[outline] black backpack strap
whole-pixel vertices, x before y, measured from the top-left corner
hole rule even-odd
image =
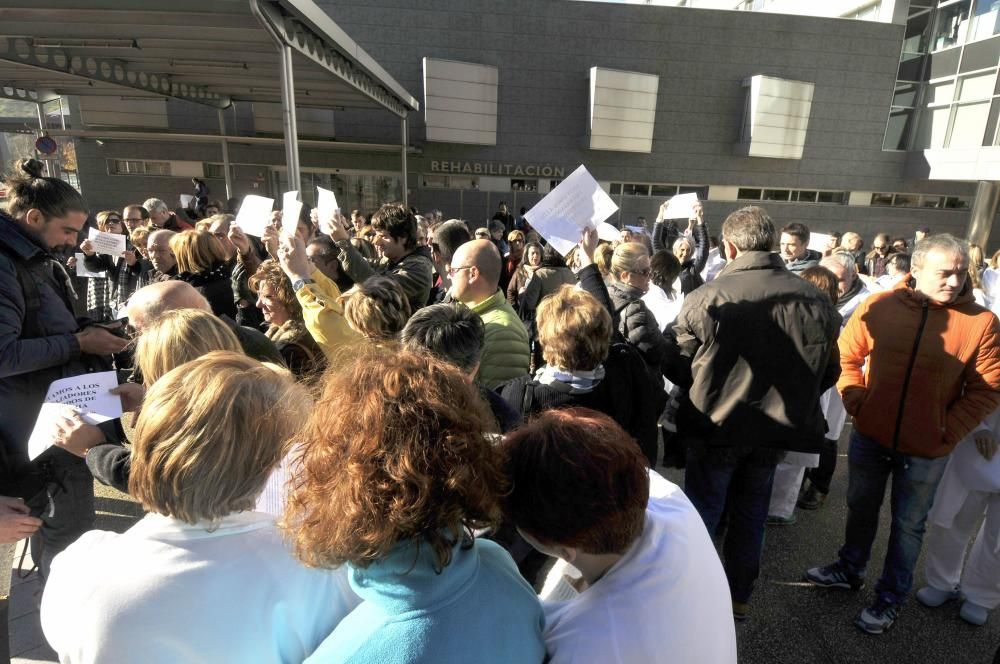
[[[9,258],[15,269],[17,279],[21,289],[25,303],[24,315],[22,321],[21,338],[37,338],[42,336],[38,322],[41,309],[41,299],[38,286],[25,260],[20,256],[9,250],[2,248],[3,254]]]

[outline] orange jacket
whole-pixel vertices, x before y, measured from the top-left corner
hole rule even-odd
[[[884,446],[908,455],[934,459],[949,454],[958,442],[1000,405],[1000,323],[993,313],[975,304],[970,293],[964,292],[953,304],[941,305],[927,300],[907,286],[908,277],[893,290],[871,296],[854,312],[839,339],[842,371],[838,384],[847,412],[853,416],[855,429]]]

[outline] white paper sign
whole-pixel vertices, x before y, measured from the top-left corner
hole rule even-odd
[[[29,439],[29,458],[33,460],[52,445],[57,432],[56,424],[60,416],[70,412],[74,409],[82,415],[82,419],[90,424],[96,424],[123,416],[120,397],[109,392],[119,385],[115,370],[81,375],[57,380],[50,385],[33,431]]]
[[[84,261],[86,255],[82,253],[76,253],[74,254],[76,261],[76,276],[80,277],[95,278],[106,278],[105,272],[94,272],[86,268]]]
[[[815,250],[822,254],[827,250],[828,243],[832,236],[826,234],[814,233],[810,233],[810,239],[808,245],[808,249]]]
[[[334,192],[317,186],[318,193],[317,198],[317,211],[320,224],[327,225],[332,218],[339,212],[339,207]]]
[[[126,236],[123,234],[116,234],[99,231],[95,228],[91,227],[88,232],[88,238],[93,246],[94,253],[112,256],[116,258],[120,257],[126,250]]]
[[[294,237],[298,226],[298,222],[302,207],[302,203],[297,200],[299,191],[291,191],[284,193],[282,201],[282,229],[284,233],[290,237]]]
[[[694,207],[698,202],[697,193],[692,193],[673,196],[668,202],[667,207],[663,219],[682,219],[686,220],[694,217]]]
[[[255,195],[247,195],[241,205],[235,223],[245,234],[262,237],[266,228],[269,223],[274,202],[273,199]]]
[[[619,209],[582,164],[529,211],[524,215],[527,222],[547,240],[560,254],[566,255],[579,241],[585,228],[596,228],[600,231],[598,225]]]
[[[603,221],[597,224],[598,238],[603,241],[614,242],[620,240],[620,230],[608,223]]]
[[[186,209],[191,207],[195,199],[193,195],[185,194],[181,194],[180,199],[181,207]]]

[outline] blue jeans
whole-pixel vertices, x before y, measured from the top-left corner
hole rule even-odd
[[[890,476],[892,481],[890,494],[891,528],[882,575],[875,588],[879,598],[900,605],[912,588],[913,572],[921,547],[928,513],[933,503],[934,496],[948,460],[948,456],[932,459],[899,454],[854,431],[851,437],[848,457],[849,467],[847,503],[848,511],[844,544],[839,553],[841,561],[855,574],[864,575],[878,526],[880,510]]]
[[[688,454],[684,490],[704,521],[710,535],[716,536],[724,512],[728,519],[723,547],[723,558],[733,602],[747,603],[752,593],[754,584],[759,575],[765,528],[776,463],[759,461],[752,450],[744,454],[722,460]]]

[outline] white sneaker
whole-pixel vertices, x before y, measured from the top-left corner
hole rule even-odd
[[[960,610],[960,617],[966,622],[979,627],[987,622],[989,612],[986,608],[974,603],[967,599],[963,603]]]
[[[924,605],[931,608],[936,608],[950,601],[959,599],[960,595],[959,591],[955,590],[941,590],[928,585],[919,589],[916,594],[917,599]]]

